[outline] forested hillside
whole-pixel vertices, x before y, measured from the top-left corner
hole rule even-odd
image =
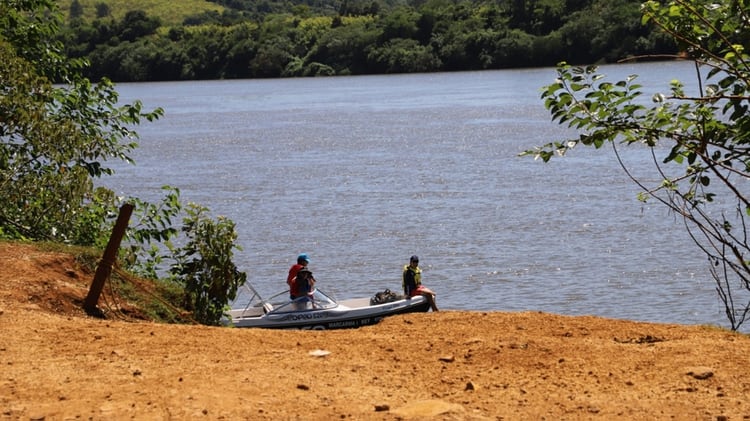
[[[141,0],[137,2],[106,0],[67,0],[58,4],[68,17],[63,37],[67,54],[72,57],[85,57],[92,63],[87,75],[94,80],[105,77],[118,81],[136,81],[284,77],[473,70],[544,66],[552,66],[561,61],[577,64],[618,61],[627,57],[677,53],[673,41],[655,28],[641,25],[640,0],[502,0],[488,1],[454,0],[314,0],[289,2],[244,0],[218,0],[214,3],[181,1],[179,8],[167,0]]]

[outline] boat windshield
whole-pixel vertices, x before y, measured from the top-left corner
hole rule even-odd
[[[297,298],[282,304],[274,304],[273,313],[305,311],[335,308],[337,304],[334,300],[318,289],[314,289],[312,293],[306,296]]]

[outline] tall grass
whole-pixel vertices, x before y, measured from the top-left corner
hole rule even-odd
[[[168,27],[180,25],[186,17],[208,11],[216,11],[220,13],[225,9],[221,6],[204,0],[178,0],[174,1],[168,0],[78,0],[83,8],[83,20],[92,21],[97,18],[96,13],[96,6],[101,3],[108,4],[111,13],[110,17],[120,21],[128,11],[142,10],[150,17],[157,17],[161,19],[162,25]],[[58,4],[64,16],[68,19],[72,0],[59,0]]]

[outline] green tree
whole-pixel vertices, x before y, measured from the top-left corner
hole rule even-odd
[[[596,57],[591,53],[592,47],[592,41],[602,39],[600,34],[608,32],[606,28],[608,25],[601,16],[587,10],[575,13],[569,17],[568,21],[559,29],[565,53],[566,61],[579,64],[591,63],[592,57]]]
[[[140,101],[120,106],[114,84],[105,78],[95,85],[82,75],[85,62],[66,58],[56,37],[62,15],[52,0],[28,0],[21,2],[0,0],[0,237],[51,240],[83,245],[104,246],[120,204],[110,189],[94,187],[94,179],[113,173],[106,165],[109,159],[132,162],[128,154],[136,147],[137,133],[131,129],[143,120],[153,120],[161,116],[162,109],[144,112]],[[138,223],[129,230],[122,261],[128,268],[141,267],[141,272],[153,276],[165,270],[158,266],[166,255],[180,269],[176,272],[192,309],[200,320],[210,324],[217,324],[217,315],[236,294],[237,288],[246,278],[231,262],[236,236],[233,223],[221,217],[215,222],[208,218],[204,207],[188,207],[182,232],[187,236],[186,247],[175,249],[169,241],[179,233],[172,223],[182,209],[176,188],[169,192],[161,205],[151,205],[131,198],[137,206]],[[131,15],[132,22],[149,22],[136,15]],[[143,27],[136,23],[128,28]]]
[[[159,18],[152,18],[147,16],[146,12],[140,10],[128,11],[118,26],[119,30],[117,36],[122,41],[133,41],[138,38],[153,34],[154,34],[161,24]]]
[[[208,215],[210,209],[193,203],[182,206],[179,189],[164,185],[165,197],[158,203],[150,203],[134,198],[127,199],[135,208],[120,255],[120,261],[138,275],[151,279],[159,279],[170,285],[178,285],[182,291],[180,306],[192,312],[193,319],[206,325],[218,325],[230,302],[236,298],[238,289],[246,280],[246,274],[238,270],[232,259],[235,250],[242,250],[236,244],[237,237],[234,222],[223,217],[213,220]],[[182,215],[182,225],[179,232],[172,221]],[[185,244],[177,248],[174,243]]]
[[[430,71],[440,66],[440,62],[429,47],[419,45],[417,41],[412,39],[400,39],[396,38],[391,40],[381,47],[375,48],[368,54],[368,60],[373,64],[372,69],[377,69],[383,73],[401,73],[424,72]]]
[[[656,170],[648,179],[639,174],[627,173],[642,191],[640,199],[657,201],[684,219],[688,233],[708,259],[718,295],[723,303],[732,329],[737,330],[750,314],[750,241],[747,228],[750,214],[750,193],[746,187],[750,177],[750,77],[748,73],[750,58],[745,49],[750,37],[746,0],[721,2],[674,0],[667,5],[652,0],[643,4],[643,21],[655,24],[672,37],[695,65],[697,96],[688,95],[682,81],[673,81],[668,94],[654,94],[652,106],[643,105],[641,88],[635,75],[618,82],[607,82],[595,67],[575,68],[564,64],[558,67],[558,81],[544,88],[542,96],[554,120],[582,132],[578,137],[546,145],[524,152],[547,161],[557,154],[564,155],[576,146],[611,147],[626,172],[620,145],[648,148]]]
[[[136,145],[137,134],[129,128],[145,119],[154,120],[162,111],[143,112],[140,101],[125,105],[117,105],[118,97],[113,84],[106,80],[94,85],[87,79],[80,76],[81,62],[64,58],[60,44],[52,41],[60,20],[60,14],[49,14],[44,11],[55,10],[53,4],[42,0],[18,3],[0,2],[0,93],[0,169],[0,229],[3,236],[85,243],[93,236],[90,231],[102,228],[89,225],[84,231],[82,220],[90,221],[92,214],[105,215],[88,207],[99,207],[94,194],[93,179],[113,172],[105,163],[111,159],[130,161],[128,154]],[[52,81],[64,83],[53,86]]]
[[[192,204],[187,209],[187,215],[184,220],[183,229],[189,242],[177,252],[177,261],[172,265],[171,272],[185,288],[185,307],[193,312],[194,319],[206,325],[218,325],[224,313],[228,310],[227,303],[235,299],[238,289],[246,280],[246,274],[238,270],[232,260],[233,250],[238,248],[234,243],[237,236],[234,223],[230,220],[220,217],[215,221],[206,216],[207,208]]]
[[[406,39],[414,38],[418,34],[419,30],[418,23],[420,19],[421,15],[411,8],[404,7],[400,7],[390,13],[380,21],[381,31],[381,42],[387,42],[388,40],[401,38]]]
[[[110,16],[111,12],[111,8],[110,7],[107,3],[99,2],[95,4],[96,12],[96,17],[99,18],[104,18]]]
[[[318,63],[328,66],[338,74],[360,74],[367,73],[370,68],[367,56],[381,31],[373,27],[367,19],[357,19],[345,25],[333,28],[321,36],[305,57],[305,63]]]
[[[77,19],[82,17],[84,12],[83,7],[80,2],[79,0],[73,0],[70,5],[69,13],[69,17],[72,19]]]
[[[540,0],[534,5],[530,20],[527,24],[529,28],[529,32],[534,34],[541,35],[547,34],[560,26],[566,11],[566,1],[562,0]]]
[[[250,65],[251,73],[253,77],[262,78],[281,76],[284,70],[295,57],[292,51],[294,46],[290,40],[286,37],[279,36],[275,38],[267,39],[262,43],[258,47],[257,53]]]

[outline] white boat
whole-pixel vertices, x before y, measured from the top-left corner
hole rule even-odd
[[[338,302],[317,288],[307,296],[298,298],[294,300],[288,299],[288,291],[282,292],[265,301],[251,285],[244,284],[252,295],[249,302],[244,308],[232,309],[226,315],[229,324],[236,327],[247,328],[296,329],[312,329],[317,330],[351,328],[375,324],[387,316],[415,312],[427,312],[430,308],[429,302],[422,296],[407,298],[390,294],[392,301],[379,303],[370,297],[343,300]]]

